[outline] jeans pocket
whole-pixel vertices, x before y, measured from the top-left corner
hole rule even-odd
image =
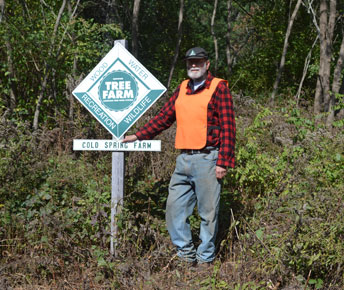
[[[208,154],[204,155],[204,159],[211,161],[217,161],[218,157],[218,150],[213,150]]]

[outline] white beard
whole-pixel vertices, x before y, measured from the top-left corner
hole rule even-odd
[[[191,67],[187,69],[187,73],[189,78],[195,81],[204,79],[207,73],[207,66],[205,62],[204,65],[204,66],[200,68],[198,67]]]

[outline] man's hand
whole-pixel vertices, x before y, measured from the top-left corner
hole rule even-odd
[[[133,142],[139,139],[137,137],[136,135],[127,135],[129,136],[125,136],[125,138],[121,141],[124,143],[129,142]]]
[[[215,170],[216,176],[217,179],[221,179],[226,175],[227,171],[227,169],[219,166],[216,166]]]

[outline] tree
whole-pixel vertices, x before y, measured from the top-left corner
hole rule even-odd
[[[33,128],[38,129],[40,124],[45,124],[51,126],[56,126],[57,117],[68,117],[72,120],[73,110],[73,100],[70,93],[75,87],[80,76],[90,71],[105,54],[109,49],[110,38],[116,39],[122,32],[116,24],[96,24],[93,18],[86,19],[82,17],[88,5],[93,5],[93,3],[80,4],[81,0],[62,0],[56,1],[46,0],[44,1],[6,1],[6,10],[0,26],[0,47],[1,51],[0,58],[0,90],[3,96],[0,100],[0,111],[5,112],[13,111],[10,118],[16,118],[30,122]],[[63,12],[59,13],[63,6]]]
[[[289,20],[285,38],[284,43],[282,54],[279,67],[278,66],[277,74],[273,87],[273,91],[271,96],[271,100],[274,101],[278,88],[283,70],[284,70],[286,56],[289,43],[289,37],[298,11],[301,4],[302,0],[297,0],[297,2],[294,8],[294,10]]]
[[[154,1],[125,0],[87,1],[71,0],[6,1],[5,13],[0,14],[0,60],[0,90],[3,97],[0,101],[0,110],[13,111],[18,117],[27,119],[36,130],[43,123],[55,126],[56,115],[73,119],[73,106],[74,100],[71,93],[81,76],[87,74],[112,46],[115,39],[124,38],[131,40],[133,55],[139,54],[138,60],[170,89],[174,89],[185,76],[185,63],[180,60],[180,54],[189,48],[198,45],[203,47],[208,51],[213,64],[211,70],[221,78],[230,78],[231,89],[253,96],[264,98],[274,86],[274,96],[279,91],[295,94],[301,98],[313,98],[321,111],[330,111],[336,108],[333,94],[324,95],[323,92],[336,91],[341,80],[339,46],[343,34],[335,23],[337,11],[341,11],[340,3],[335,7],[336,0],[302,0],[307,9],[300,9],[301,0],[286,1],[282,0],[208,1],[162,0]],[[321,52],[319,56],[318,46],[313,45],[319,28],[320,38],[320,21],[322,27]],[[319,57],[319,78],[316,77],[317,62],[313,60]],[[5,5],[5,0],[0,0],[0,13]],[[307,14],[312,9],[311,4],[316,8],[317,13]],[[319,16],[319,5],[326,15],[322,12],[318,28]],[[317,95],[315,99],[315,85],[318,80]],[[331,63],[331,58],[337,61]],[[328,84],[326,89],[326,76]]]
[[[329,108],[329,112],[326,123],[327,127],[331,127],[333,123],[335,115],[336,96],[339,92],[341,86],[342,72],[344,64],[344,29],[342,29],[342,40],[336,65],[334,71],[333,75],[332,88],[330,93]]]
[[[215,24],[216,12],[218,4],[218,0],[214,0],[213,13],[212,12],[211,23],[211,33],[213,40],[214,44],[215,58],[215,65],[214,72],[216,75],[218,68],[218,57],[219,59],[218,46],[217,39],[215,33],[214,26]]]
[[[48,77],[49,77],[51,72],[51,68],[49,65],[48,61],[46,59],[44,67],[44,76],[41,87],[40,93],[37,100],[36,104],[36,108],[34,114],[33,127],[34,131],[38,129],[38,123],[41,105],[46,92]],[[66,5],[66,0],[63,0],[57,17],[55,23],[51,39],[50,48],[48,53],[48,57],[49,61],[50,59],[53,55],[53,51],[55,47],[57,32],[61,19],[63,13]]]
[[[0,0],[0,24],[3,18],[5,7],[5,0]]]
[[[329,103],[330,97],[330,76],[331,62],[333,43],[333,36],[335,24],[336,14],[336,0],[320,0],[320,19],[319,23],[320,33],[320,59],[318,77],[316,86],[316,90],[314,100],[314,114],[318,115],[322,110],[327,112],[329,110],[330,102]],[[330,6],[328,8],[328,1]]]
[[[8,113],[12,113],[15,108],[17,102],[15,81],[16,77],[13,61],[13,51],[12,46],[8,32],[9,29],[8,24],[6,20],[5,7],[5,2],[4,0],[0,0],[0,23],[1,23],[3,19],[3,24],[5,28],[6,33],[5,34],[4,40],[6,48],[8,73],[7,77],[9,81],[9,87],[7,96],[8,96],[7,100],[8,106]]]
[[[169,89],[171,82],[173,74],[175,67],[179,54],[180,46],[182,38],[182,28],[184,9],[184,0],[180,0],[180,5],[178,21],[178,29],[177,36],[178,34],[177,42],[176,46],[172,63],[168,79],[167,84],[167,89]]]
[[[137,59],[138,55],[138,19],[140,7],[140,0],[135,0],[134,3],[133,9],[132,24],[132,52],[133,54]]]
[[[231,72],[231,67],[232,63],[231,58],[232,60],[231,53],[231,37],[230,39],[232,28],[231,24],[232,8],[232,0],[227,0],[227,22],[226,41],[226,57],[228,73],[230,74]]]

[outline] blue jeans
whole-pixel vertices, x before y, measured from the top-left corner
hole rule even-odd
[[[218,157],[218,151],[214,150],[207,154],[196,154],[190,155],[183,153],[178,156],[176,162],[176,167],[171,179],[169,187],[169,194],[167,202],[166,215],[167,228],[173,243],[177,248],[178,256],[185,260],[192,262],[197,260],[199,263],[210,262],[215,259],[215,242],[218,225],[218,216],[221,186],[220,181],[216,178],[215,171],[216,162]],[[192,239],[189,218],[192,214],[196,204],[201,219],[200,232],[200,238],[201,242],[196,252]]]

